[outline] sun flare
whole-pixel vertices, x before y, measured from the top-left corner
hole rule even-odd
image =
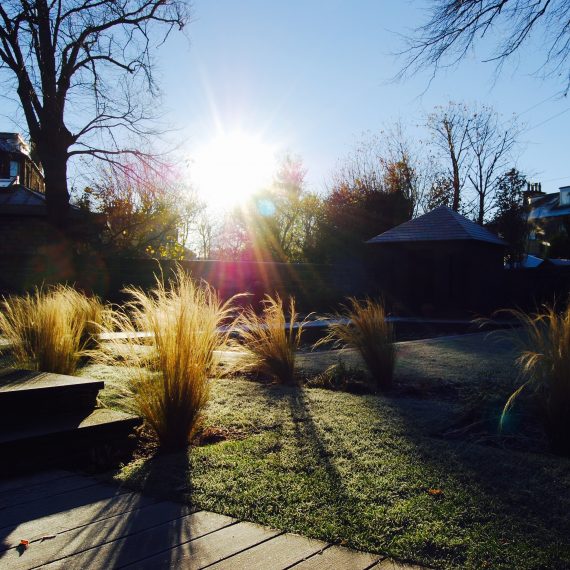
[[[259,137],[238,131],[219,135],[213,139],[199,150],[194,156],[192,168],[192,179],[198,190],[208,204],[215,208],[229,208],[243,203],[250,195],[266,186],[271,182],[276,166],[275,150]]]

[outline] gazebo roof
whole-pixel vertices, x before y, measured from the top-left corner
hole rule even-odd
[[[488,230],[445,206],[441,206],[419,217],[403,223],[367,241],[368,244],[375,244],[413,242],[466,240],[479,241],[496,245],[507,246],[506,242]]]

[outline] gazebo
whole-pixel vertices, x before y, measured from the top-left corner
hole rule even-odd
[[[486,229],[447,207],[443,206],[393,228],[367,241],[371,249],[371,270],[378,289],[383,292],[389,302],[410,314],[431,315],[472,312],[485,312],[496,307],[501,294],[504,257],[506,242]]]

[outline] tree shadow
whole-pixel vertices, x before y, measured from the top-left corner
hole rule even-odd
[[[321,521],[325,534],[319,537],[332,542],[339,542],[347,538],[337,533],[335,529],[353,525],[353,521],[358,514],[354,512],[353,505],[348,495],[347,488],[341,472],[335,462],[335,452],[329,446],[314,418],[306,393],[306,388],[299,386],[267,386],[263,393],[268,405],[272,406],[284,404],[284,411],[291,420],[294,442],[294,465],[288,465],[289,469],[304,471],[302,476],[308,476],[310,483],[316,486],[309,491],[318,505],[319,516],[326,517]],[[345,449],[336,450],[336,455],[350,457],[352,451]],[[294,505],[299,511],[304,517],[302,505]],[[293,515],[293,524],[298,524],[297,515]]]
[[[449,420],[445,417],[449,406],[442,402],[395,397],[379,398],[366,398],[366,405],[371,408],[379,419],[386,416],[387,410],[397,418],[403,436],[410,447],[408,451],[409,460],[424,466],[433,487],[442,491],[441,500],[445,502],[447,493],[463,512],[457,521],[464,534],[472,524],[480,524],[480,529],[492,526],[505,545],[527,540],[536,549],[543,549],[551,559],[551,568],[567,568],[570,563],[570,520],[567,515],[570,509],[570,460],[547,454],[532,453],[460,439],[449,440],[441,436],[441,428]],[[506,552],[503,562],[509,558]]]
[[[168,554],[171,547],[188,543],[194,538],[195,526],[190,516],[195,510],[191,504],[181,504],[156,495],[157,483],[164,478],[165,460],[170,468],[177,468],[188,489],[192,487],[187,459],[183,453],[176,456],[156,456],[146,461],[137,478],[137,486],[143,493],[132,493],[123,487],[99,482],[86,476],[86,487],[66,493],[51,495],[47,484],[44,497],[30,503],[3,509],[0,527],[0,564],[13,568],[25,568],[60,560],[65,567],[68,562],[74,567],[118,567],[135,562],[163,550]],[[18,542],[25,537],[30,543],[25,549]],[[147,493],[152,488],[153,495]]]

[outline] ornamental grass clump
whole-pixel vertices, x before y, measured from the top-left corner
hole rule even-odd
[[[200,425],[204,408],[210,398],[210,378],[215,372],[217,361],[215,351],[222,350],[229,346],[232,314],[232,299],[223,303],[213,289],[205,283],[197,283],[180,269],[167,285],[158,279],[155,288],[148,293],[132,286],[124,291],[132,298],[122,310],[116,311],[112,327],[123,335],[111,335],[108,342],[101,343],[101,358],[104,363],[121,366],[125,380],[122,386],[126,407],[143,418],[146,424],[156,435],[163,450],[182,449],[190,443]],[[151,333],[142,337],[141,332]]]
[[[329,318],[328,334],[315,344],[318,346],[324,344],[332,344],[337,347],[355,348],[361,356],[373,381],[373,388],[377,390],[385,390],[390,388],[392,384],[396,357],[392,325],[386,319],[386,311],[383,303],[369,299],[361,300],[354,298],[348,298],[349,305],[343,307],[342,311]]]
[[[273,381],[284,384],[292,384],[295,380],[295,370],[296,352],[299,348],[303,331],[306,320],[299,322],[293,297],[289,300],[288,317],[285,313],[282,299],[278,295],[274,298],[267,294],[263,301],[262,313],[258,315],[251,307],[243,312],[238,321],[238,335],[245,348],[247,355],[242,362],[243,366]]]
[[[542,422],[553,452],[570,456],[570,304],[564,311],[558,312],[552,307],[545,307],[542,312],[530,315],[519,311],[508,311],[522,324],[522,334],[516,336],[519,352],[517,363],[521,371],[524,382],[514,391],[505,404],[501,418],[502,425],[511,407],[525,389],[532,390],[537,399]]]
[[[2,299],[0,315],[0,333],[9,343],[12,360],[15,365],[45,372],[64,374],[73,374],[76,370],[80,360],[92,343],[96,331],[103,321],[105,309],[100,300],[95,297],[88,297],[66,285],[59,285],[49,288],[36,288],[34,292],[21,296],[14,296]]]

